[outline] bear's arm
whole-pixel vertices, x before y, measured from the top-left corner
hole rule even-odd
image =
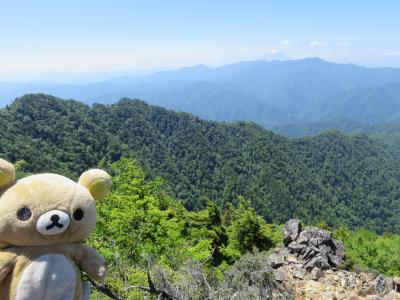
[[[15,253],[7,252],[0,252],[0,282],[4,280],[7,276],[13,269],[14,268],[15,260],[17,256]]]
[[[105,260],[96,250],[88,246],[81,244],[73,244],[73,253],[72,257],[74,261],[78,264],[89,277],[95,280],[102,280],[106,277],[108,273]]]

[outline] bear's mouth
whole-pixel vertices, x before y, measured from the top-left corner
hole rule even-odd
[[[63,224],[57,223],[53,223],[51,224],[47,226],[46,225],[46,230],[49,230],[56,226],[56,227],[61,228],[63,227]]]
[[[57,227],[61,229],[64,225],[60,223],[59,224],[60,217],[58,215],[54,214],[55,215],[52,215],[50,219],[52,222],[51,224],[46,226],[46,230],[50,230],[56,226]]]

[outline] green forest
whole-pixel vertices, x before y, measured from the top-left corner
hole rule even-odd
[[[131,159],[122,159],[106,167],[113,175],[113,191],[98,205],[99,219],[98,227],[89,242],[107,258],[111,274],[107,282],[111,289],[130,299],[142,299],[143,292],[139,289],[127,290],[128,287],[148,286],[147,272],[153,276],[154,285],[171,293],[173,289],[178,289],[182,295],[189,295],[191,299],[206,299],[212,292],[214,296],[228,297],[241,289],[243,299],[248,299],[253,295],[250,285],[263,285],[251,276],[252,272],[262,275],[261,281],[268,286],[274,283],[264,281],[273,278],[271,271],[264,265],[270,249],[282,245],[281,225],[269,224],[251,208],[250,203],[243,198],[239,199],[237,206],[229,205],[222,211],[214,202],[208,201],[204,209],[197,211],[188,211],[181,202],[170,197],[163,189],[163,179],[146,180],[146,176],[142,169]],[[391,234],[381,236],[364,229],[353,232],[343,226],[334,230],[334,237],[345,241],[347,257],[347,268],[354,270],[365,270],[393,276],[400,275],[400,236]],[[290,296],[290,291],[282,291],[285,296]],[[327,227],[322,222],[320,227]]]
[[[214,201],[219,208],[226,208],[230,202],[237,207],[239,197],[244,197],[267,222],[281,224],[292,218],[298,218],[307,223],[316,223],[323,220],[331,227],[347,226],[351,229],[366,228],[380,234],[385,232],[400,233],[400,157],[394,148],[363,135],[347,136],[333,130],[314,137],[291,139],[276,135],[253,123],[238,122],[229,124],[202,120],[189,114],[175,112],[134,100],[124,99],[113,105],[95,104],[91,107],[73,100],[66,101],[44,94],[32,94],[21,97],[5,108],[0,110],[0,156],[14,162],[19,161],[23,172],[39,172],[50,171],[65,174],[75,179],[84,169],[108,162],[115,162],[122,158],[134,158],[150,179],[161,177],[165,180],[165,191],[183,204],[190,211],[205,208],[208,200]]]
[[[370,137],[396,147],[398,149],[400,149],[400,125],[395,123],[387,122],[385,123],[372,125],[344,118],[335,118],[328,121],[322,122],[309,123],[285,125],[273,128],[274,132],[285,136],[294,137],[310,136],[319,134],[334,128],[348,135],[359,134],[364,134]]]
[[[255,293],[251,286],[275,286],[265,262],[270,250],[280,245],[282,224],[291,218],[300,218],[304,224],[315,225],[332,230],[335,237],[346,244],[347,268],[354,270],[370,270],[392,276],[400,275],[400,202],[400,163],[396,149],[362,135],[348,136],[332,131],[314,137],[290,139],[279,136],[252,123],[237,123],[229,124],[202,120],[192,115],[170,111],[135,100],[124,99],[116,104],[88,106],[73,100],[62,100],[48,95],[36,94],[22,97],[0,111],[0,156],[15,163],[20,177],[32,173],[51,171],[67,175],[75,179],[85,169],[96,166],[106,169],[113,177],[112,192],[98,204],[98,227],[88,242],[105,256],[111,270],[106,285],[128,299],[142,299],[144,291],[153,285],[156,292],[179,293],[201,299],[213,295],[234,295],[240,289],[241,296],[248,298]],[[281,290],[282,298],[289,297],[290,291]],[[256,278],[252,275],[252,270],[258,274]]]

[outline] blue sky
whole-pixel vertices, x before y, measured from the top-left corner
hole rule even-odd
[[[140,1],[132,0],[76,0],[60,1],[40,0],[36,1],[0,0],[0,80],[51,78],[55,74],[84,74],[139,73],[199,64],[215,66],[237,61],[261,58],[268,54],[280,51],[294,58],[318,56],[334,62],[350,62],[371,66],[387,66],[400,67],[400,1],[344,0],[327,1],[319,0],[285,1],[227,0],[144,0]]]

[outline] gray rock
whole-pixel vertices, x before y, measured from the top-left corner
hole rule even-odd
[[[295,264],[299,262],[299,260],[295,257],[290,255],[290,256],[287,257],[286,261],[289,263]]]
[[[307,246],[302,244],[298,244],[295,242],[291,242],[287,247],[291,253],[302,253],[302,251],[306,250]]]
[[[316,268],[322,270],[337,269],[343,264],[345,257],[345,249],[343,244],[339,241],[333,239],[331,232],[315,227],[306,226],[303,230],[299,220],[290,220],[285,225],[283,230],[284,238],[284,246],[277,253],[281,254],[284,253],[284,260],[286,264],[302,264],[303,268],[296,268],[303,270],[311,271]],[[280,267],[280,261],[276,262],[275,261],[279,258],[273,257],[273,260],[276,265]]]
[[[338,268],[342,263],[342,260],[338,257],[333,254],[327,254],[328,260],[329,265],[334,268]]]
[[[318,268],[313,268],[311,272],[311,279],[317,281],[324,275],[322,271]]]
[[[283,241],[285,246],[289,245],[292,241],[295,241],[298,237],[300,233],[302,228],[301,223],[299,220],[293,219],[285,223],[283,230],[284,241],[283,239]]]
[[[400,277],[394,277],[393,280],[393,288],[396,292],[400,292]]]
[[[301,226],[299,220],[291,220],[285,224],[284,235],[285,233],[284,243],[289,252],[296,255],[299,259],[303,260],[306,268],[311,270],[315,267],[323,269],[334,268],[338,268],[342,263],[344,259],[344,247],[342,243],[333,239],[331,232],[315,227],[307,227],[303,230],[301,230]]]
[[[278,250],[280,251],[276,251],[276,253],[284,257],[288,257],[290,254],[290,252],[288,248],[284,247],[283,247]]]
[[[386,287],[387,291],[394,289],[394,283],[393,278],[387,277],[385,277]]]
[[[300,263],[297,263],[293,265],[295,268],[299,269],[303,269],[304,268],[304,264]]]
[[[340,278],[340,286],[345,289],[347,289],[349,285],[349,283],[346,277],[342,278]]]
[[[300,232],[299,236],[296,241],[297,244],[305,244],[305,245],[309,244],[309,238],[310,238],[306,230]]]
[[[274,268],[278,268],[283,265],[284,265],[285,261],[284,256],[277,254],[271,254],[268,259],[268,263]]]
[[[306,270],[302,269],[296,269],[293,273],[293,277],[296,278],[300,279],[304,279],[306,274]]]
[[[382,276],[384,275],[379,275],[374,281],[374,285],[376,294],[379,295],[383,295],[386,290],[386,282],[384,277]]]
[[[334,252],[335,250],[335,255],[339,257],[343,260],[345,257],[345,249],[344,245],[340,242],[336,240],[332,239],[332,240],[334,244],[335,249]]]
[[[275,272],[275,280],[279,282],[283,282],[286,281],[287,275],[286,277],[286,272],[281,269],[277,269]]]
[[[326,258],[322,256],[318,256],[314,257],[310,260],[304,265],[304,268],[308,270],[311,270],[316,267],[321,269],[322,270],[330,269],[330,266],[328,262],[327,258]]]
[[[301,257],[304,260],[308,260],[315,256],[318,252],[318,251],[313,250],[315,249],[308,248]]]

